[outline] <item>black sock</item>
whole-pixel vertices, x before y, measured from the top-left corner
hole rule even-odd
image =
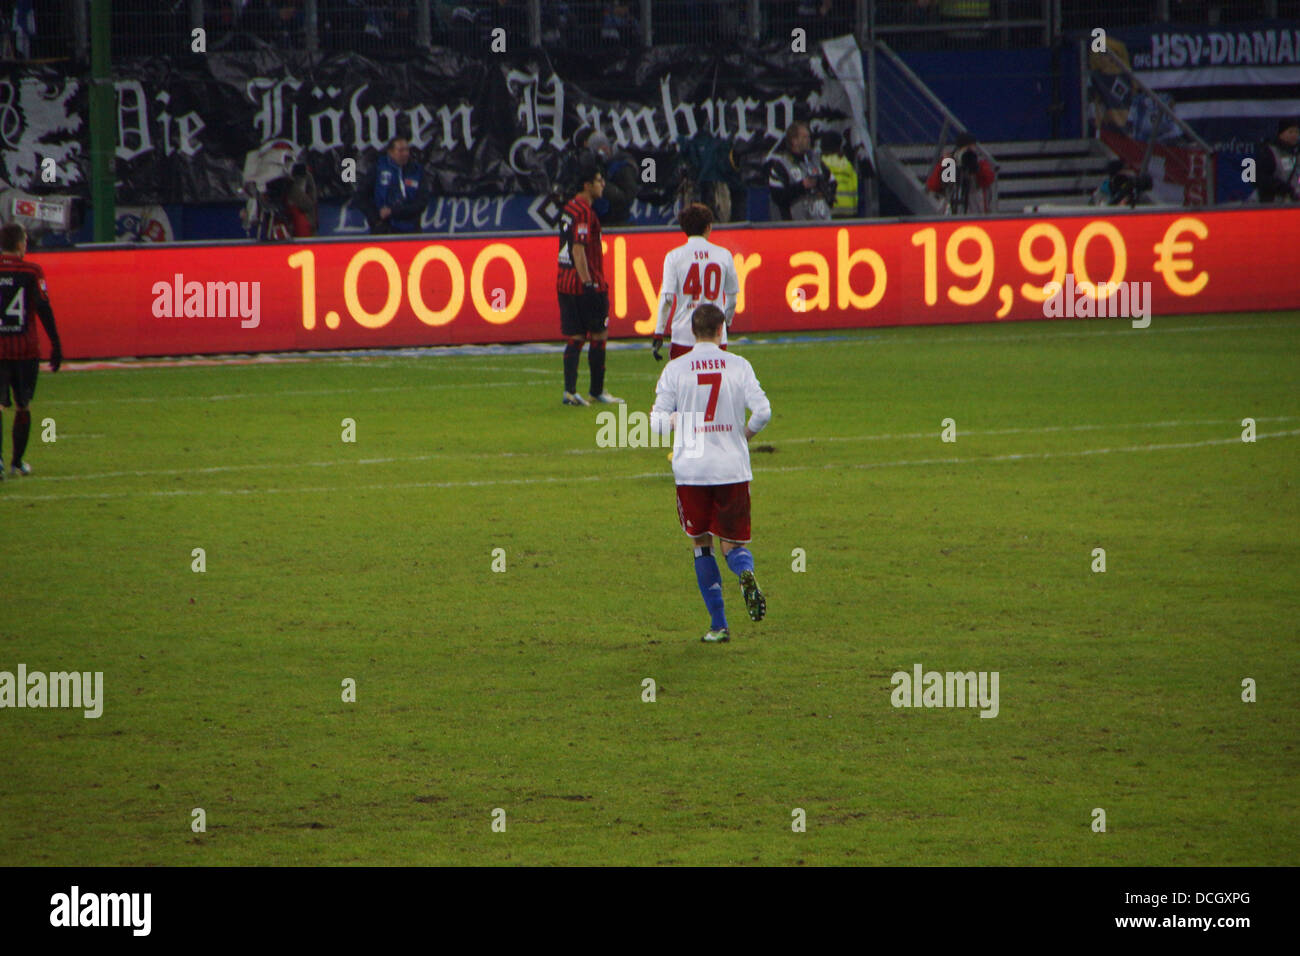
[[[3,409],[0,407],[0,468],[2,468],[4,459],[3,456]]]
[[[601,340],[591,342],[588,357],[591,380],[591,395],[598,396],[604,393],[606,342]]]
[[[31,416],[29,409],[20,409],[15,412],[15,419],[12,432],[14,445],[12,462],[16,464],[22,461],[29,437]]]
[[[579,361],[583,345],[581,341],[570,340],[566,346],[564,353],[564,392],[569,393],[576,393]]]

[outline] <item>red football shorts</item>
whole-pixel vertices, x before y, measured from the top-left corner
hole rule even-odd
[[[749,543],[751,535],[749,481],[730,484],[701,486],[681,485],[676,486],[678,515],[683,531],[692,537],[712,533],[723,539],[739,543]]]
[[[670,360],[675,359],[690,352],[693,347],[681,345],[677,343],[670,343]],[[722,344],[719,348],[726,350],[728,345]]]

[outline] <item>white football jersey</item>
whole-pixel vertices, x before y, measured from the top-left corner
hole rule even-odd
[[[746,431],[745,409],[752,411],[748,427],[756,433],[770,421],[771,407],[748,360],[707,342],[695,345],[691,352],[669,362],[659,378],[651,422],[662,435],[671,414],[678,413],[672,465],[677,485],[720,485],[752,480]]]
[[[684,244],[670,251],[665,257],[655,334],[662,337],[671,322],[671,342],[688,347],[696,344],[691,325],[691,315],[698,304],[711,303],[722,310],[729,326],[734,315],[739,291],[739,283],[732,252],[699,236],[690,236]],[[721,341],[725,344],[727,332],[724,325]]]

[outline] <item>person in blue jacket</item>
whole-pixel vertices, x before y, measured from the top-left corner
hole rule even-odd
[[[420,219],[429,200],[430,192],[428,179],[419,163],[411,159],[409,140],[397,136],[390,143],[386,152],[377,162],[373,197],[374,207],[377,212],[377,222],[371,232],[417,232],[420,228]]]

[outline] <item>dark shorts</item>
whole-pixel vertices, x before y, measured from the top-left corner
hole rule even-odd
[[[606,331],[608,322],[608,296],[605,291],[598,294],[574,295],[558,292],[562,334],[567,337],[579,337],[589,334],[598,334]]]
[[[20,407],[29,406],[34,395],[39,369],[40,359],[19,359],[15,360],[0,360],[0,407],[10,407],[10,395],[12,391],[13,403]]]
[[[676,343],[670,343],[670,360],[675,359],[692,351],[693,346],[687,346]],[[723,344],[719,347],[723,350],[727,350],[727,345]]]
[[[723,485],[676,485],[678,515],[683,531],[692,537],[712,533],[725,540],[747,544],[751,538],[750,516],[751,508],[748,481]]]

